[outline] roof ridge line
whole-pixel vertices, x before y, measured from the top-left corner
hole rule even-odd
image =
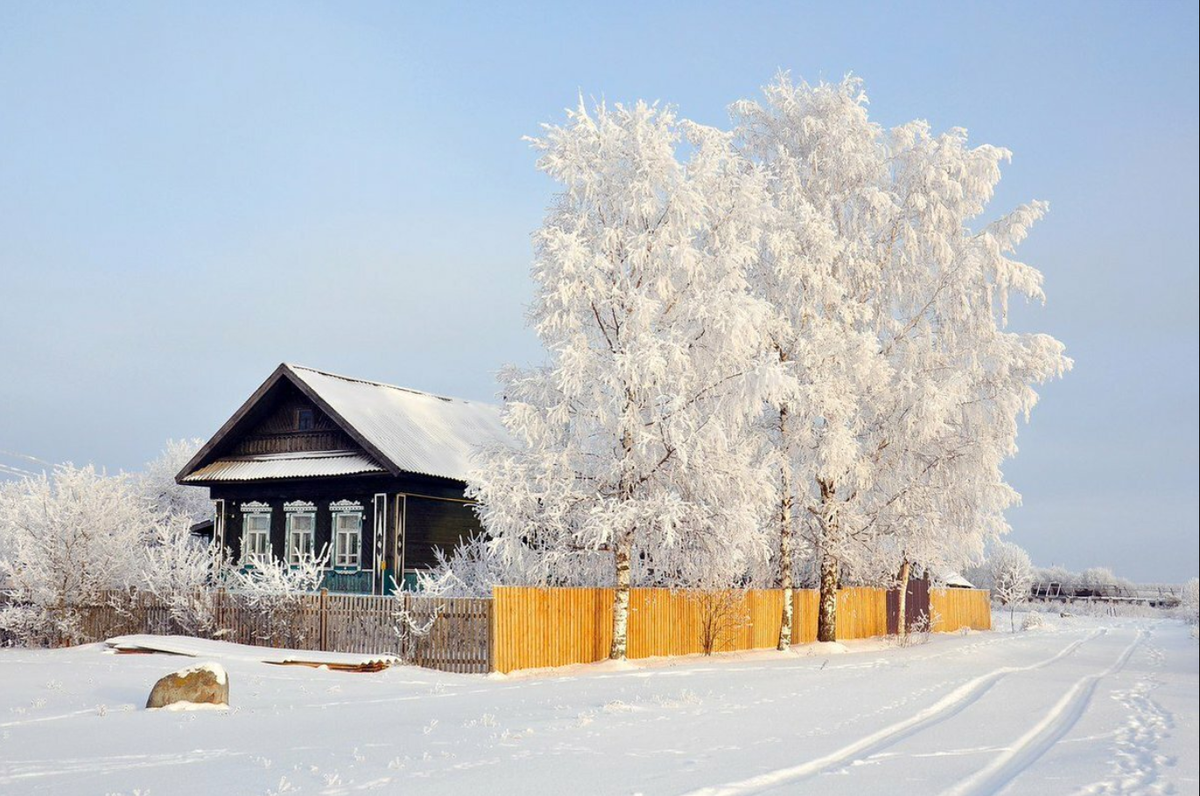
[[[345,381],[373,386],[383,387],[416,395],[430,397],[449,402],[456,402],[468,404],[477,403],[483,405],[492,405],[485,402],[474,401],[467,399],[443,395],[379,381],[349,376],[293,363],[283,363],[285,367],[294,370],[302,370]]]

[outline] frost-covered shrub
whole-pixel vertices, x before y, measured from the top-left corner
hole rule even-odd
[[[132,476],[138,492],[148,502],[150,510],[159,515],[184,517],[190,525],[211,518],[213,511],[208,488],[178,484],[175,480],[176,475],[201,447],[203,440],[197,439],[172,440],[167,440],[162,451],[158,457],[144,465],[142,471]]]
[[[932,634],[941,621],[940,615],[931,609],[930,614],[923,611],[909,624],[906,632],[891,637],[896,645],[902,647],[918,646],[928,643]]]
[[[1194,578],[1185,583],[1181,591],[1181,599],[1180,610],[1186,620],[1195,626],[1200,618],[1200,579]]]
[[[1037,611],[1030,611],[1025,616],[1022,623],[1022,630],[1025,631],[1039,629],[1045,626],[1043,615]]]
[[[1029,597],[1034,575],[1033,565],[1027,553],[1017,545],[1005,542],[997,542],[991,549],[987,561],[992,597],[1010,610],[1010,630],[1015,631],[1015,610],[1017,605],[1027,602]]]
[[[249,613],[256,619],[254,639],[279,646],[301,646],[309,640],[313,630],[305,624],[303,610],[304,596],[319,591],[329,557],[327,545],[318,554],[304,554],[297,563],[291,564],[278,558],[253,556],[243,561],[238,569],[227,572],[224,581],[232,598],[240,609]]]
[[[507,538],[494,539],[477,534],[447,554],[435,547],[436,564],[432,567],[417,573],[416,591],[433,596],[477,598],[490,597],[494,586],[612,586],[611,554],[598,551],[583,551],[548,548],[540,549],[524,541]]]
[[[170,515],[157,524],[145,547],[140,551],[141,565],[135,587],[155,597],[156,601],[167,608],[172,633],[205,636],[211,635],[217,630],[214,586],[222,585],[232,575],[225,549],[190,534],[190,517],[183,515]]]
[[[10,604],[0,611],[0,628],[23,645],[41,645],[77,642],[82,636],[83,608],[99,604],[105,590],[130,588],[138,581],[139,556],[159,519],[151,512],[128,476],[109,476],[91,466],[79,467],[67,464],[55,467],[52,473],[22,480],[0,491],[0,537],[4,537],[4,556],[0,561],[0,580],[6,582],[11,594]]]
[[[707,656],[732,646],[738,635],[751,622],[743,592],[732,589],[702,589],[687,592],[688,598],[697,608],[699,619],[699,643],[703,654]]]

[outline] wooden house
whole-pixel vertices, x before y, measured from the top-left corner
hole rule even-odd
[[[415,572],[434,563],[436,547],[449,552],[462,540],[482,531],[464,489],[474,453],[482,446],[509,441],[496,406],[446,397],[282,363],[176,476],[178,483],[208,487],[214,503],[213,543],[226,545],[238,561],[251,552],[292,560],[307,553],[328,550],[328,571],[323,584],[332,591],[381,594],[415,581]]]

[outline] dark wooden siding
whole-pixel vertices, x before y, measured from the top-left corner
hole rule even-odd
[[[240,484],[235,487],[217,487],[212,497],[226,499],[226,543],[235,559],[240,558],[244,516],[241,508],[243,503],[260,502],[271,506],[271,547],[274,558],[286,557],[286,520],[285,503],[300,500],[315,504],[315,520],[314,543],[316,552],[320,552],[328,546],[332,564],[332,511],[329,504],[337,501],[348,500],[360,503],[363,508],[362,540],[360,574],[331,573],[327,587],[338,591],[371,592],[370,576],[379,564],[375,557],[375,494],[386,491],[387,479],[372,480],[356,478],[342,482],[332,479],[271,484]],[[390,531],[385,525],[385,538]]]
[[[230,451],[230,455],[248,455],[313,451],[358,449],[358,445],[336,426],[334,422],[293,386],[288,384],[271,397],[271,404],[264,417],[239,438]],[[302,430],[297,427],[297,418],[301,411],[312,412],[312,428]]]
[[[432,566],[436,563],[435,549],[440,548],[443,552],[448,553],[472,536],[482,533],[482,529],[472,505],[458,501],[442,500],[410,495],[406,499],[404,567],[409,571]]]
[[[409,571],[435,563],[434,548],[440,548],[448,552],[466,538],[482,531],[472,507],[462,501],[465,485],[451,480],[411,474],[396,476],[371,474],[331,478],[216,484],[212,485],[212,498],[225,500],[226,543],[235,557],[240,556],[243,519],[240,504],[255,501],[270,504],[272,511],[271,530],[272,552],[278,558],[286,554],[286,522],[283,507],[286,502],[301,500],[316,503],[316,524],[315,541],[317,550],[332,541],[332,514],[329,508],[331,502],[350,498],[364,506],[363,537],[363,572],[368,576],[376,572],[376,590],[389,589],[400,550],[396,550],[398,507],[407,505],[405,567]],[[384,570],[374,555],[374,497],[377,493],[388,496],[384,532]],[[363,592],[365,577],[330,576],[325,585],[335,591]]]

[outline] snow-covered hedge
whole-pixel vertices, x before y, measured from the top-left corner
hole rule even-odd
[[[250,567],[234,567],[222,551],[189,534],[191,526],[211,512],[207,490],[175,485],[173,476],[199,445],[199,440],[169,441],[164,452],[140,473],[110,475],[92,466],[59,465],[49,472],[0,485],[0,580],[7,595],[0,613],[0,638],[23,645],[52,645],[80,641],[85,608],[105,604],[121,610],[139,593],[149,593],[168,608],[172,626],[180,632],[204,636],[217,632],[212,600],[205,595],[212,586],[223,586],[239,595],[250,609],[260,611],[282,626],[290,596],[318,588],[321,563],[295,568],[273,566],[270,562],[256,562]]]

